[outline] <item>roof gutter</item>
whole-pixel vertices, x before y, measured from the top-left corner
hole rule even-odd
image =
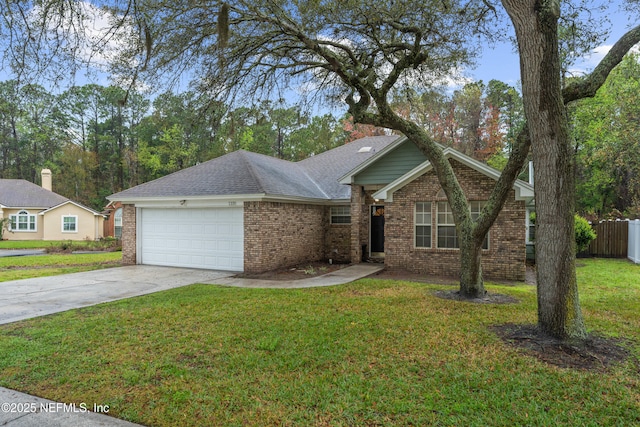
[[[152,197],[125,197],[116,198],[106,197],[112,202],[120,201],[123,204],[132,204],[137,207],[158,208],[185,208],[236,207],[245,202],[272,202],[323,205],[345,204],[350,203],[350,199],[322,199],[280,195],[274,194],[259,193],[257,194],[223,195],[203,196],[178,196],[160,197],[156,196]]]

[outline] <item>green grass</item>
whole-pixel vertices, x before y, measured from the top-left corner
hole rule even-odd
[[[606,373],[571,370],[549,366],[502,343],[487,327],[507,323],[532,323],[536,321],[535,288],[526,285],[510,286],[487,285],[489,291],[512,295],[522,302],[509,305],[486,305],[438,299],[431,292],[448,287],[403,282],[366,279],[344,286],[298,290],[266,290],[197,285],[7,325],[0,328],[0,385],[63,402],[108,405],[110,415],[153,426],[252,425],[322,425],[563,426],[640,425],[640,380],[634,360],[614,367]],[[600,334],[631,338],[631,351],[637,358],[640,354],[640,266],[612,260],[579,260],[586,266],[578,268],[586,323]]]
[[[85,247],[91,247],[96,245],[96,241],[82,240],[72,241],[68,240],[60,241],[28,240],[26,241],[10,240],[0,240],[0,249],[45,249],[58,246],[72,242],[74,246]]]
[[[60,254],[14,257],[0,257],[0,282],[28,278],[49,276],[77,272],[117,266],[121,265],[121,260],[122,256],[121,252],[110,252],[106,253],[84,254]]]
[[[51,246],[61,243],[61,241],[49,241],[37,240],[29,241],[7,240],[0,240],[0,249],[44,249]]]
[[[31,241],[22,241],[0,240],[0,249],[46,249],[54,252],[62,250],[113,250],[119,248],[119,242],[112,238],[105,238],[98,240],[74,240],[52,241],[35,240]]]

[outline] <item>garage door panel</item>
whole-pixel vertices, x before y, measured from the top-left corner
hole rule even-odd
[[[141,230],[141,263],[146,264],[239,271],[243,271],[244,243],[243,208],[163,209],[145,208],[141,209],[140,224]]]

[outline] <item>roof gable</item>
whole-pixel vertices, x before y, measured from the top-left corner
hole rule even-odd
[[[68,200],[64,202],[40,212],[39,215],[44,215],[52,211],[62,207],[68,204],[70,204],[76,206],[81,209],[88,211],[90,213],[95,216],[101,216],[103,215],[94,210],[88,207],[81,204],[75,202],[71,200]]]
[[[433,169],[431,163],[427,160],[387,185],[373,194],[374,198],[393,202],[393,193]],[[501,174],[499,171],[481,162],[463,154],[452,148],[448,147],[443,150],[446,159],[453,159],[461,163],[470,168],[475,170],[492,179],[497,181]],[[521,180],[516,180],[513,186],[516,200],[522,200],[528,202],[532,201],[534,197],[534,190],[532,186]]]
[[[422,152],[412,143],[403,143],[406,139],[402,138],[399,143],[390,145],[388,149],[373,158],[356,173],[348,177],[347,181],[352,184],[365,185],[387,184],[404,175],[407,171],[412,169],[424,162],[426,158]],[[342,179],[340,182],[345,183]]]
[[[21,208],[25,207],[34,208],[49,208],[61,204],[69,199],[51,191],[45,189],[28,181],[20,179],[0,179],[0,205],[9,208]]]

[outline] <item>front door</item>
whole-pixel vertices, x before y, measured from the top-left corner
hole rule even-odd
[[[371,224],[370,247],[371,256],[378,257],[384,256],[384,226],[385,222],[384,215],[384,206],[375,205],[371,207]]]

